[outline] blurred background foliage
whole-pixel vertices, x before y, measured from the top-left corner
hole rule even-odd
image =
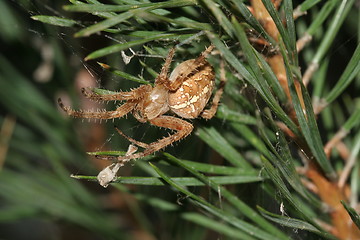
[[[251,63],[255,59],[250,46],[241,41],[241,28],[231,15],[240,16],[242,1],[200,1],[200,5],[193,7],[194,1],[170,1],[165,10],[159,5],[151,12],[137,12],[133,18],[124,15],[135,12],[123,10],[96,10],[107,5],[90,5],[98,1],[87,1],[87,11],[79,1],[70,1],[73,5],[64,10],[62,1],[0,1],[0,106],[1,110],[0,155],[0,239],[283,239],[304,239],[335,238],[318,220],[330,225],[331,218],[319,199],[304,186],[294,168],[303,165],[297,146],[283,135],[274,120],[290,121],[284,113],[276,112],[276,106],[271,107],[270,87],[256,87],[242,78],[251,78],[257,70]],[[128,89],[139,85],[126,78],[152,81],[161,67],[169,48],[180,42],[186,42],[177,51],[174,62],[178,63],[198,56],[210,43],[209,39],[216,45],[219,57],[209,56],[209,61],[215,66],[217,77],[221,74],[221,58],[226,60],[226,78],[228,82],[217,117],[209,121],[195,120],[195,134],[167,149],[165,153],[132,162],[120,170],[119,175],[125,176],[106,190],[95,182],[72,179],[70,175],[95,175],[109,163],[94,159],[85,154],[89,151],[126,150],[128,143],[115,133],[114,124],[130,136],[145,142],[151,142],[167,133],[163,130],[136,122],[132,116],[107,122],[85,121],[68,119],[56,104],[58,96],[77,109],[111,108],[115,105],[90,102],[82,97],[79,88],[89,86],[113,90]],[[334,89],[353,55],[359,39],[359,2],[349,1],[343,23],[338,33],[334,31],[330,50],[325,50],[319,61],[320,67],[315,74],[316,83],[308,85],[312,100],[322,98]],[[342,127],[348,127],[349,132],[344,142],[356,158],[359,139],[357,114],[349,125],[348,118],[358,112],[359,76],[318,117],[320,135],[325,143]],[[301,73],[316,56],[325,34],[331,25],[332,16],[343,1],[308,1],[308,14],[295,21],[298,36],[312,30],[313,39],[299,57]],[[357,161],[348,184],[352,191],[350,205],[355,208],[358,201],[359,165]],[[284,101],[284,94],[271,79],[271,74],[263,74],[271,86],[275,101]],[[56,18],[51,26],[32,19],[36,15],[47,15],[65,18],[63,22]],[[345,164],[339,156],[340,150],[332,152],[331,163],[337,173]],[[101,25],[103,18],[111,19],[121,14],[123,21],[113,26]],[[116,5],[150,3],[149,1],[128,1],[114,0],[102,2]],[[111,65],[112,71],[102,69],[96,61]],[[251,18],[238,17],[258,30]],[[309,27],[322,16],[323,22],[313,28]],[[123,53],[132,59],[128,65],[124,63]],[[117,45],[116,55],[106,47]],[[265,80],[258,75],[254,82]],[[243,72],[234,66],[245,66]],[[87,37],[75,38],[74,34]],[[290,37],[290,45],[296,41]],[[84,61],[85,57],[96,60]],[[295,7],[301,2],[293,1]]]

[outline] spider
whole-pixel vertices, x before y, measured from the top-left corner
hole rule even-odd
[[[155,80],[154,86],[148,85],[142,85],[137,88],[127,92],[120,91],[114,94],[100,95],[90,90],[83,88],[82,92],[87,98],[97,101],[122,101],[126,102],[113,111],[76,111],[63,104],[60,98],[58,100],[59,105],[67,114],[76,118],[107,119],[121,118],[131,112],[138,121],[143,123],[148,122],[153,125],[173,130],[175,133],[151,143],[147,144],[133,139],[127,136],[118,129],[119,134],[123,136],[133,144],[145,149],[141,152],[134,152],[121,156],[97,156],[98,158],[116,161],[122,163],[134,159],[144,157],[160,150],[171,144],[184,138],[190,134],[194,128],[192,124],[184,119],[193,119],[200,116],[206,119],[211,119],[216,113],[223,90],[225,84],[225,80],[221,80],[219,87],[213,98],[210,109],[204,109],[211,97],[215,82],[215,74],[213,68],[206,59],[207,55],[212,52],[215,46],[211,45],[197,58],[185,61],[178,65],[168,77],[168,73],[170,65],[175,53],[175,46],[170,50],[160,73]],[[164,115],[170,111],[174,113],[171,115]]]

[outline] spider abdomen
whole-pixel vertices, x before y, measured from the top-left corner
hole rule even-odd
[[[214,86],[215,75],[212,67],[207,61],[204,65],[197,69],[194,69],[193,73],[191,73],[177,90],[173,92],[169,92],[168,101],[169,106],[172,111],[179,116],[184,118],[191,119],[198,117],[199,115],[204,109],[212,94]],[[184,62],[179,65],[174,70],[170,77],[170,80],[174,79],[181,74],[183,68],[191,68],[194,61],[193,59]]]

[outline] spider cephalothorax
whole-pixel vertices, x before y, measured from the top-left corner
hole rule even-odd
[[[128,154],[124,156],[102,156],[101,158],[124,162],[129,160],[146,156],[155,152],[185,137],[191,133],[193,129],[193,125],[184,119],[192,119],[200,116],[207,119],[212,118],[216,112],[223,90],[224,84],[223,80],[213,99],[210,109],[204,109],[210,99],[215,83],[215,75],[212,67],[205,58],[214,48],[211,44],[198,58],[185,61],[178,65],[168,77],[168,71],[175,52],[175,48],[171,49],[162,68],[160,73],[156,79],[154,87],[150,85],[143,85],[129,92],[117,92],[116,94],[100,95],[93,92],[83,89],[83,94],[90,99],[104,101],[123,101],[126,102],[113,111],[76,111],[64,105],[60,98],[58,101],[60,106],[68,115],[79,118],[108,119],[120,118],[131,112],[138,121],[143,122],[148,122],[156,126],[175,130],[174,134],[149,144],[137,141],[125,135],[117,129],[120,134],[137,146],[144,148],[142,152]],[[171,111],[180,117],[165,115],[164,114]]]

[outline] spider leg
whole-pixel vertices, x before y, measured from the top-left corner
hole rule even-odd
[[[209,109],[205,109],[201,114],[201,117],[205,119],[211,119],[216,113],[221,97],[223,93],[223,89],[225,84],[225,82],[221,82],[219,88],[216,92],[214,97],[213,98],[211,107]]]
[[[174,47],[170,49],[170,50],[163,66],[160,73],[155,80],[155,84],[163,83],[166,82],[168,73],[172,59],[173,59],[175,52],[175,47]]]
[[[164,148],[169,145],[184,138],[192,132],[193,128],[192,124],[184,120],[175,117],[169,116],[165,116],[163,115],[149,121],[152,124],[156,126],[176,130],[176,133],[164,138],[158,140],[158,141],[148,144],[144,151],[126,156],[120,156],[116,157],[108,156],[103,156],[99,155],[97,158],[116,161],[123,163],[128,161],[132,159],[141,158],[149,155]]]
[[[124,134],[121,130],[116,127],[115,128],[119,134],[129,141],[129,142],[133,143],[133,144],[146,149],[146,147],[147,149],[149,145],[145,143],[138,141]]]
[[[101,95],[96,93],[90,88],[82,88],[82,92],[84,96],[92,100],[97,101],[113,101],[117,100],[120,101],[127,100],[138,99],[142,98],[145,94],[151,90],[151,86],[149,85],[143,85],[139,87],[128,92],[119,92],[112,94],[105,94]]]
[[[201,55],[197,58],[193,60],[192,66],[196,66],[194,67],[185,68],[185,70],[173,81],[169,81],[169,78],[165,83],[165,87],[171,91],[173,91],[177,90],[188,77],[188,76],[201,67],[205,65],[209,64],[206,59],[206,56],[210,53],[211,53],[215,46],[214,45],[210,45],[205,51],[201,53]]]
[[[200,56],[196,59],[195,60],[195,64],[199,66],[201,66],[207,63],[206,58],[206,56],[212,52],[215,47],[212,43],[204,52],[202,52]]]
[[[63,104],[61,99],[59,97],[58,102],[59,106],[70,116],[72,116],[76,118],[80,118],[101,119],[109,119],[120,118],[125,115],[127,114],[135,108],[136,102],[127,102],[120,106],[114,111],[105,111],[107,110],[101,111],[77,111]]]
[[[225,86],[226,80],[225,72],[224,63],[225,62],[221,61],[221,65],[220,82],[218,89],[215,94],[213,98],[211,107],[210,108],[205,110],[201,113],[201,117],[205,119],[210,119],[215,115]]]

